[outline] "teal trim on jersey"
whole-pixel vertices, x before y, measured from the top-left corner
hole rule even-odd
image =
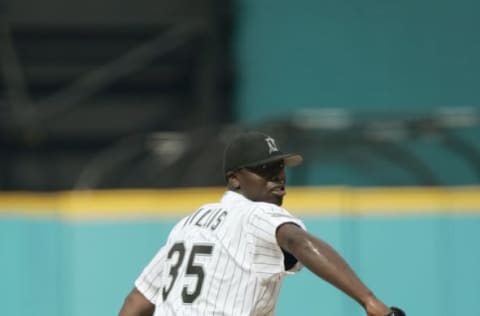
[[[2,300],[1,314],[12,316],[37,315],[53,316],[116,315],[126,295],[131,288],[135,279],[167,237],[168,232],[174,225],[175,219],[163,220],[107,221],[73,222],[57,219],[4,217],[0,218],[0,296]],[[319,217],[309,216],[304,219],[309,231],[331,243],[348,261],[372,290],[388,303],[404,307],[410,315],[466,315],[476,309],[478,296],[480,292],[480,275],[475,271],[480,265],[480,252],[476,251],[476,243],[480,238],[480,218],[477,214],[452,216],[439,214],[416,216],[345,216]],[[277,316],[298,315],[331,315],[339,316],[362,315],[357,304],[304,269],[295,276],[287,276],[283,285],[277,311]]]

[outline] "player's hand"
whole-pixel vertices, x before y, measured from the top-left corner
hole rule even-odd
[[[406,316],[405,312],[399,308],[397,307],[391,307],[391,312],[385,316]]]

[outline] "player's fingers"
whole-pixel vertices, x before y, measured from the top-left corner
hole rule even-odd
[[[405,312],[399,308],[397,307],[391,307],[391,312],[388,314],[384,316],[406,316]]]

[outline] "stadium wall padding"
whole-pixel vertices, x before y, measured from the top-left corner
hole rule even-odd
[[[192,191],[156,192],[115,192],[95,193],[82,203],[69,192],[37,196],[28,193],[0,194],[0,278],[1,314],[13,316],[36,315],[55,316],[116,315],[135,278],[167,237],[168,231],[179,217],[193,210],[187,208],[187,203],[198,206],[199,200],[210,201],[221,197],[221,190],[198,190],[199,195],[184,204],[185,210],[169,213],[156,201],[160,197],[169,206],[168,196],[173,200],[181,200],[187,195],[192,196]],[[403,190],[363,190],[343,188],[321,189],[291,189],[291,202],[285,206],[305,221],[309,230],[333,245],[348,261],[366,283],[386,302],[404,307],[412,315],[466,315],[477,309],[477,301],[480,296],[480,254],[477,243],[480,239],[480,187],[455,189],[442,189],[443,194],[436,195],[438,200],[432,197],[432,191],[417,189]],[[356,303],[304,269],[297,275],[286,277],[277,310],[277,315],[364,315]],[[66,195],[79,207],[85,208],[83,212],[65,204]],[[370,194],[384,196],[384,201],[377,196],[374,200],[366,197]],[[138,204],[138,213],[133,212],[129,204]],[[314,211],[315,195],[320,202]],[[390,201],[390,207],[385,207],[385,201]],[[145,202],[142,206],[137,198]]]
[[[477,74],[480,70],[480,46],[477,31],[480,27],[480,19],[475,15],[480,9],[480,3],[474,0],[444,1],[380,1],[368,0],[357,3],[332,1],[292,0],[269,1],[241,0],[237,5],[239,11],[235,36],[235,51],[238,72],[236,114],[240,121],[249,122],[288,116],[302,108],[337,108],[357,110],[410,111],[426,110],[452,106],[480,106],[480,96],[477,87]]]
[[[480,43],[478,39],[480,2],[473,0],[443,1],[382,1],[368,0],[360,2],[342,1],[283,0],[273,1],[241,0],[236,3],[235,53],[236,79],[234,104],[236,120],[257,129],[274,120],[295,122],[304,129],[313,124],[321,127],[321,131],[341,129],[356,115],[349,116],[349,112],[373,119],[372,126],[386,126],[381,117],[407,117],[421,119],[426,114],[438,119],[447,113],[467,113],[480,107],[480,96],[477,75],[480,71]],[[447,144],[443,135],[447,134],[459,139],[457,145],[464,141],[478,153],[480,134],[478,124],[455,124],[437,134],[402,131],[409,136],[402,139],[400,147],[425,163],[434,174],[437,183],[447,185],[478,184],[477,162],[470,163],[471,157]],[[362,186],[375,186],[389,183],[388,176],[398,185],[420,185],[416,176],[391,159],[367,148],[366,152],[376,157],[370,168],[378,172],[365,172],[348,161],[339,138],[336,148],[329,147],[322,157],[330,163],[309,165],[308,180],[298,183],[304,185],[327,185],[344,184]],[[340,155],[327,160],[331,153]],[[399,126],[392,124],[393,131]]]

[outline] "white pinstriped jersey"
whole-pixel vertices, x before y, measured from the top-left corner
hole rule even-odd
[[[137,289],[149,300],[156,305],[155,316],[201,316],[227,315],[236,316],[274,315],[281,282],[285,275],[297,271],[300,267],[299,262],[289,270],[285,269],[283,253],[276,241],[276,230],[282,223],[292,222],[305,229],[304,224],[284,209],[273,204],[260,202],[252,202],[241,195],[227,190],[220,203],[206,204],[188,217],[182,219],[172,230],[165,245],[160,250],[135,282]]]

